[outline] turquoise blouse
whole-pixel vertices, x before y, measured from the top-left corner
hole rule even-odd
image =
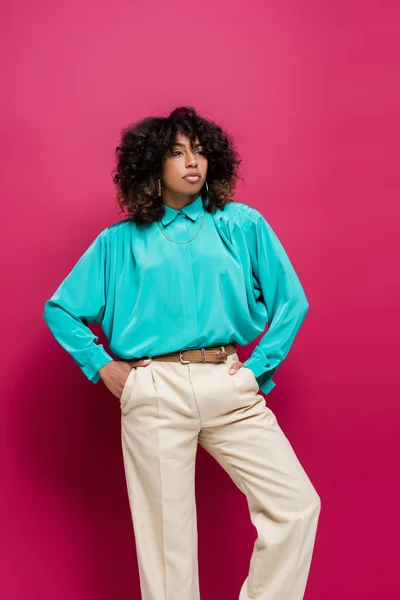
[[[260,390],[266,394],[276,385],[272,378],[278,367],[288,353],[308,309],[308,302],[301,284],[280,241],[262,214],[253,207],[234,201],[212,214],[204,211],[201,195],[179,211],[165,205],[165,213],[159,222],[137,224],[130,218],[111,225],[100,232],[50,298],[45,303],[43,317],[58,343],[69,353],[88,379],[97,384],[100,378],[98,370],[113,359],[87,325],[99,323],[116,360],[136,359],[192,347],[215,346],[235,342],[240,346],[249,344],[269,326],[250,356],[243,364],[252,370],[257,378]],[[189,243],[172,243],[161,232],[173,240],[184,242],[198,233]]]

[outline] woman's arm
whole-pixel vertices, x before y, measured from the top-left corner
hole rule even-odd
[[[59,286],[51,298],[45,302],[43,317],[56,340],[72,357],[89,380],[96,384],[100,378],[98,370],[113,359],[105,350],[102,344],[96,344],[98,339],[87,326],[91,323],[100,323],[104,313],[106,298],[106,285],[105,274],[107,250],[107,227],[94,240]]]
[[[309,305],[304,290],[283,246],[271,227],[262,214],[257,211],[257,219],[246,221],[245,230],[254,274],[260,286],[262,297],[268,312],[268,330],[263,336],[249,358],[243,364],[253,371],[259,383],[260,390],[266,394],[270,392],[276,385],[272,378],[278,367],[287,355],[293,343],[295,337],[308,311]]]

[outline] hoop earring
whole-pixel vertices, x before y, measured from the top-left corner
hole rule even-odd
[[[208,195],[209,190],[208,186],[207,181],[205,182],[207,193]]]

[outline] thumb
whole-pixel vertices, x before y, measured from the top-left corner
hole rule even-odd
[[[141,366],[148,365],[151,361],[151,359],[147,358],[145,359],[131,360],[126,362],[131,365],[131,367],[135,368],[139,366]]]
[[[140,364],[145,365],[149,364],[151,361],[150,357],[145,359],[141,359],[139,362]]]

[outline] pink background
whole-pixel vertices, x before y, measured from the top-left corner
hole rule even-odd
[[[276,376],[277,387],[267,398],[322,499],[322,509],[306,595],[306,600],[386,600],[398,598],[399,474],[399,266],[399,90],[398,3],[307,0],[167,2],[21,1],[3,3],[1,18],[2,93],[1,97],[2,269],[2,410],[0,418],[1,493],[0,498],[0,597],[4,600],[112,600],[140,598],[136,558],[121,456],[119,404],[100,381],[95,387],[54,340],[42,319],[44,303],[101,229],[120,219],[111,174],[121,128],[148,114],[166,114],[178,105],[192,104],[204,115],[216,120],[233,134],[243,161],[244,184],[239,185],[236,198],[261,210],[281,239],[304,286],[311,308],[289,355]],[[255,537],[244,497],[221,468],[200,448],[196,473],[199,528],[199,560],[202,600],[234,600],[245,577]],[[254,344],[240,351],[241,360],[248,358]]]

